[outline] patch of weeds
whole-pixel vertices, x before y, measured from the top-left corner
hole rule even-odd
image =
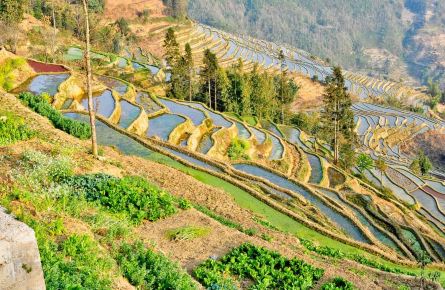
[[[23,119],[14,115],[10,113],[4,113],[0,112],[0,146],[4,146],[12,144],[18,141],[28,140],[36,136],[36,132],[28,127],[25,123]]]
[[[163,255],[146,248],[142,243],[139,242],[132,244],[123,243],[116,251],[115,257],[122,272],[131,284],[142,290],[155,289],[172,289],[191,290],[198,289],[192,278],[186,273],[175,263],[171,261]]]
[[[272,237],[264,233],[262,233],[261,236],[262,239],[266,241],[271,242],[273,240]]]
[[[186,227],[182,227],[174,229],[168,230],[166,233],[167,237],[172,241],[178,241],[191,240],[207,236],[210,232],[209,228],[190,226],[184,226]]]

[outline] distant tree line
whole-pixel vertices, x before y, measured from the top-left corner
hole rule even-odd
[[[290,109],[290,105],[294,102],[298,95],[298,87],[292,78],[290,78],[285,67],[283,51],[279,53],[279,59],[282,63],[280,73],[276,74],[261,71],[257,63],[250,72],[244,69],[244,62],[240,59],[230,67],[224,68],[219,65],[216,55],[209,50],[205,50],[201,67],[196,71],[190,45],[186,43],[183,54],[175,36],[174,29],[168,29],[164,42],[165,58],[169,66],[171,78],[167,94],[169,97],[183,100],[198,101],[205,103],[211,108],[218,111],[235,113],[241,116],[254,116],[261,120],[268,120],[283,124],[290,123],[298,125],[306,124],[307,119],[302,119],[302,115],[294,115]],[[356,157],[355,150],[357,143],[357,136],[354,130],[355,125],[354,120],[351,97],[345,85],[345,80],[339,67],[334,67],[333,76],[326,80],[326,92],[324,96],[324,107],[312,126],[317,129],[313,133],[319,138],[326,141],[332,147],[334,154],[334,162],[346,168],[350,168],[356,164]]]
[[[166,6],[170,15],[178,19],[184,19],[187,17],[188,13],[188,0],[163,0],[164,5]]]
[[[284,69],[280,75],[275,75],[265,72],[261,72],[257,64],[251,71],[245,71],[243,62],[240,58],[237,63],[226,69],[220,66],[216,55],[209,50],[206,50],[202,61],[203,65],[199,70],[195,70],[190,44],[185,45],[185,53],[181,54],[181,49],[175,38],[174,29],[169,29],[166,34],[164,46],[166,52],[165,57],[171,73],[171,81],[167,95],[173,98],[200,101],[207,104],[211,108],[215,110],[235,113],[239,115],[252,115],[262,119],[266,119],[278,122],[286,121],[290,115],[288,111],[289,105],[297,98],[298,87]]]

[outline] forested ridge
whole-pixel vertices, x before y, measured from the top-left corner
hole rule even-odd
[[[363,69],[380,76],[406,77],[409,71],[417,80],[425,82],[429,76],[440,78],[440,67],[433,67],[434,73],[408,67],[415,63],[425,65],[438,60],[443,56],[440,49],[429,47],[419,39],[419,35],[430,34],[433,27],[443,26],[444,5],[441,1],[399,0],[362,0],[358,1],[342,0],[325,1],[319,0],[229,0],[225,1],[189,0],[189,13],[191,17],[201,22],[232,32],[245,34],[273,41],[288,43],[322,58],[328,58],[334,62],[350,69]],[[421,21],[425,14],[429,14],[428,20]],[[401,68],[407,66],[407,71]]]

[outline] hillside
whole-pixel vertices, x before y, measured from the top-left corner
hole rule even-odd
[[[372,1],[368,0],[354,1],[335,0],[326,5],[325,1],[302,1],[298,0],[272,1],[253,0],[249,1],[234,0],[224,1],[190,0],[189,10],[191,17],[199,21],[231,32],[251,35],[256,37],[290,44],[323,58],[327,58],[349,69],[358,69],[375,76],[387,76],[393,79],[415,80],[415,83],[426,81],[428,75],[440,80],[444,67],[441,63],[445,60],[444,43],[440,40],[444,34],[443,22],[444,8],[443,1],[430,0],[426,1],[392,1],[386,0]]]
[[[0,247],[0,289],[20,284],[19,279],[36,279],[48,289],[129,290],[175,289],[184,290],[207,289],[243,290],[262,289],[350,289],[438,290],[445,286],[445,164],[443,148],[445,125],[438,109],[428,107],[430,97],[422,90],[397,81],[374,77],[350,69],[342,70],[322,58],[290,45],[237,34],[182,17],[186,2],[179,0],[104,0],[90,1],[91,37],[92,103],[88,97],[82,8],[75,2],[59,1],[34,1],[15,24],[5,25],[6,29],[17,33],[16,38],[8,34],[0,52],[0,220],[17,219],[5,235],[11,256]],[[20,256],[22,243],[14,243],[14,227],[27,229],[17,240],[31,242],[32,250]],[[98,153],[92,150],[93,129],[90,125],[90,105],[94,111]],[[20,2],[0,6],[0,21],[5,21],[5,8]],[[51,26],[53,4],[58,8],[54,13],[57,31]],[[371,49],[377,62],[380,53],[378,49]],[[257,2],[266,7],[270,2]]]

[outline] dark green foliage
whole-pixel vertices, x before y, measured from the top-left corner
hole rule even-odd
[[[0,112],[0,146],[4,146],[18,141],[27,140],[35,136],[36,132],[32,130],[26,125],[22,119],[11,114],[10,113],[4,114]]]
[[[293,259],[288,259],[275,252],[248,244],[244,244],[239,247],[234,249],[217,261],[209,259],[195,269],[194,274],[198,280],[206,287],[210,287],[213,289],[236,289],[235,284],[223,276],[225,274],[238,277],[242,280],[248,279],[254,282],[250,289],[309,289],[324,275],[324,270],[312,266],[301,260]]]
[[[299,112],[291,116],[290,121],[291,124],[312,135],[316,135],[319,131],[320,125],[320,116],[315,113],[311,113]]]
[[[90,12],[97,13],[101,13],[104,11],[105,5],[105,0],[88,0],[88,5]]]
[[[167,94],[169,97],[183,100],[187,99],[191,100],[194,92],[194,85],[193,81],[194,75],[194,64],[191,47],[188,43],[185,46],[185,54],[182,56],[179,49],[179,45],[176,40],[175,34],[173,29],[169,28],[166,34],[164,42],[164,47],[166,51],[165,57],[170,67],[169,71],[171,74],[170,85]]]
[[[354,289],[354,285],[350,282],[340,277],[336,277],[323,285],[321,288],[323,290],[352,290]]]
[[[359,172],[363,172],[366,170],[372,169],[374,166],[374,162],[372,158],[368,155],[364,153],[362,153],[358,155],[357,160],[357,168],[361,171]]]
[[[76,289],[103,290],[112,289],[110,279],[103,274],[111,269],[112,261],[100,256],[99,245],[89,237],[84,235],[72,235],[65,239],[57,239],[63,231],[63,223],[59,223],[60,220],[55,221],[48,224],[41,224],[30,218],[25,218],[24,222],[31,226],[35,230],[41,260],[45,278],[45,283],[48,290],[67,290]]]
[[[362,255],[356,254],[348,255],[341,251],[327,246],[317,246],[311,241],[303,239],[300,239],[302,245],[307,249],[321,255],[335,258],[340,259],[349,259],[357,262],[364,265],[381,270],[387,272],[399,274],[403,274],[413,276],[417,276],[413,273],[408,271],[404,271],[397,268],[390,267],[375,261],[367,258]]]
[[[91,129],[89,125],[85,123],[70,119],[63,116],[60,112],[55,109],[43,98],[39,96],[36,96],[30,93],[21,93],[18,98],[26,105],[39,114],[43,116],[48,118],[56,128],[61,130],[73,136],[83,140],[91,138]]]
[[[0,88],[2,88],[7,91],[13,90],[15,78],[14,71],[18,69],[26,64],[26,61],[22,58],[9,58],[4,61],[0,67]]]
[[[239,160],[243,159],[247,160],[251,158],[247,155],[247,151],[249,150],[249,144],[246,140],[240,139],[234,139],[230,144],[228,148],[227,154],[231,160]]]
[[[1,0],[0,3],[0,20],[8,25],[18,24],[22,21],[26,6],[25,7],[26,3],[24,0]]]
[[[121,34],[121,35],[126,36],[131,32],[128,21],[125,18],[121,17],[115,23],[118,29]]]
[[[204,53],[203,62],[203,67],[200,73],[201,83],[202,83],[201,92],[201,101],[208,103],[209,108],[217,109],[217,94],[216,96],[217,90],[217,78],[218,74],[219,66],[218,60],[215,54],[208,49],[206,49]]]
[[[162,0],[163,4],[167,6],[169,14],[177,19],[182,20],[183,20],[187,17],[188,11],[187,12],[188,4],[188,0]]]
[[[281,43],[288,43],[323,58],[329,58],[349,69],[356,68],[365,68],[370,69],[369,57],[366,53],[368,49],[377,47],[389,51],[395,55],[405,55],[403,43],[406,36],[412,31],[408,22],[403,21],[402,11],[406,11],[405,4],[411,1],[393,0],[335,0],[329,2],[329,6],[322,0],[303,1],[291,0],[190,0],[189,11],[190,17],[196,20],[236,34],[248,35]],[[445,5],[441,4],[434,9],[436,16],[430,17],[442,25],[443,18]],[[372,67],[386,73],[401,63],[389,61],[389,65],[376,65]],[[419,1],[423,3],[430,3],[427,1]],[[419,17],[425,13],[420,12]]]
[[[428,174],[433,167],[431,162],[428,157],[425,154],[422,150],[418,155],[418,157],[414,160],[410,166],[410,169],[414,171],[417,174],[425,175]]]
[[[167,62],[171,67],[175,65],[178,60],[180,56],[179,45],[176,39],[175,33],[174,29],[170,27],[167,31],[165,37],[163,46],[165,50],[165,54],[164,56]]]
[[[191,277],[182,271],[179,266],[171,262],[171,261],[161,254],[156,253],[149,249],[146,249],[142,243],[138,242],[133,244],[124,244],[117,250],[116,259],[121,270],[130,283],[140,289],[179,289],[184,290],[193,289],[197,289]]]
[[[250,102],[250,95],[252,90],[248,74],[244,72],[244,64],[242,60],[243,59],[239,59],[237,64],[232,66],[227,72],[227,75],[229,83],[228,96],[229,96],[224,105],[224,110],[245,116],[247,115],[251,115],[252,113]]]
[[[121,178],[116,178],[101,174],[96,175],[86,175],[73,177],[65,181],[67,184],[85,193],[87,200],[96,201],[113,212],[120,213],[125,213],[136,225],[145,219],[153,221],[172,215],[176,212],[171,195],[162,191],[149,183],[144,179],[140,177],[132,176]]]
[[[192,204],[188,200],[184,198],[180,198],[178,201],[178,207],[181,209],[186,210],[192,208]]]
[[[352,104],[351,96],[349,94],[345,86],[345,81],[340,67],[334,67],[333,75],[328,82],[326,92],[323,97],[324,107],[322,114],[322,130],[325,139],[334,149],[334,163],[338,163],[340,159],[344,159],[342,165],[346,168],[350,168],[353,164],[354,158],[353,149],[357,139],[356,133],[354,131],[355,124],[354,121],[354,115],[351,108]]]

